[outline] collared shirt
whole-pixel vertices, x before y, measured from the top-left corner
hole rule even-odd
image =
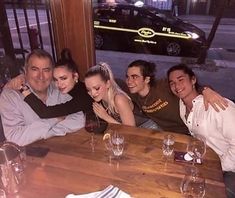
[[[232,101],[228,100],[230,105],[224,110],[220,110],[220,112],[216,112],[210,105],[208,110],[206,112],[204,106],[203,99],[202,95],[198,95],[193,101],[193,107],[188,116],[187,121],[185,117],[186,113],[186,107],[181,99],[180,102],[180,114],[181,118],[187,126],[189,130],[192,135],[196,135],[198,134],[204,136],[206,140],[206,144],[214,150],[218,154],[220,158],[223,171],[230,171],[235,172],[235,105]]]
[[[64,136],[66,133],[73,132],[83,127],[85,122],[84,115],[82,112],[80,112],[68,115],[65,119],[59,122],[58,118],[44,119],[40,119],[37,115],[24,100],[23,95],[17,91],[10,89],[5,88],[1,94],[0,99],[0,112],[2,120],[4,131],[5,136],[7,140],[17,143],[19,145],[26,145],[31,143],[37,140],[44,139],[54,136]],[[72,98],[67,94],[61,94],[52,84],[48,89],[48,96],[46,102],[47,105],[53,105],[66,102]]]

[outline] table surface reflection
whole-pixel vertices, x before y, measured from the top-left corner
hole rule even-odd
[[[124,154],[119,160],[113,159],[109,160],[108,153],[103,145],[102,135],[96,135],[95,152],[91,152],[90,141],[90,134],[83,129],[63,137],[55,137],[45,140],[37,142],[31,145],[49,148],[50,152],[44,158],[30,157],[27,158],[26,183],[22,188],[18,194],[11,197],[28,198],[61,198],[71,193],[80,194],[101,190],[111,184],[116,186],[136,198],[166,197],[171,198],[181,197],[180,190],[180,184],[186,172],[187,163],[176,162],[171,158],[167,160],[162,156],[162,141],[165,134],[171,132],[156,132],[156,131],[118,125],[109,125],[108,129],[118,130],[125,138],[125,147]],[[203,165],[197,165],[202,176],[206,178],[206,197],[216,198],[217,197],[221,198],[226,197],[220,162],[218,156],[208,147]],[[185,151],[187,143],[190,137],[185,135],[175,134],[175,150],[181,151]]]

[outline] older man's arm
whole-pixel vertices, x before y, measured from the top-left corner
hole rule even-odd
[[[47,138],[48,134],[55,123],[53,122],[49,123],[48,120],[45,122],[42,120],[38,120],[30,124],[26,125],[19,119],[15,119],[13,122],[6,117],[4,115],[2,121],[3,123],[4,133],[7,140],[15,143],[21,146],[27,145],[38,140]]]
[[[82,128],[85,124],[85,120],[83,112],[76,112],[78,113],[71,114],[67,116],[66,117],[66,118],[59,122],[51,128],[51,129],[48,133],[46,138],[53,136],[62,136],[66,134],[67,133],[71,133],[76,131]]]
[[[47,137],[56,136],[62,136],[68,133],[76,131],[83,127],[84,127],[85,120],[84,115],[82,111],[79,111],[79,112],[68,115],[63,119],[62,119],[48,132]],[[52,106],[57,104],[64,103],[72,99],[72,98],[70,95],[66,94],[62,94],[58,89],[54,87],[55,88],[51,89],[50,96],[47,100],[47,104],[48,106]],[[81,101],[80,101],[81,103],[83,102]]]
[[[46,138],[52,127],[58,123],[58,119],[54,118],[45,120],[40,119],[22,99],[18,93],[12,90],[5,89],[2,93],[0,97],[0,110],[2,122],[6,139],[20,145],[26,145],[41,139]]]

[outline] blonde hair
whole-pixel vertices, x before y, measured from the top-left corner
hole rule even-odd
[[[110,67],[107,63],[103,62],[100,62],[100,63],[90,68],[89,69],[85,75],[85,78],[92,77],[90,76],[100,75],[102,80],[105,82],[110,81],[110,87],[108,90],[108,109],[111,113],[115,113],[115,109],[114,98],[116,95],[117,94],[123,94],[130,100],[131,100],[129,96],[121,89],[115,81],[113,74]]]

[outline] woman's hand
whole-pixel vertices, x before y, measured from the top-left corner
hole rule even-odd
[[[22,86],[22,84],[25,84],[25,75],[23,74],[21,74],[17,76],[9,81],[5,86],[7,88],[13,89],[16,90],[20,90]]]
[[[208,110],[209,104],[218,112],[221,110],[219,109],[225,110],[228,105],[228,101],[226,99],[216,92],[209,88],[207,88],[202,91],[204,102],[205,110]]]
[[[94,102],[93,105],[93,110],[97,116],[98,116],[102,119],[107,121],[107,120],[110,116],[109,115],[106,111],[102,105],[96,102]]]

